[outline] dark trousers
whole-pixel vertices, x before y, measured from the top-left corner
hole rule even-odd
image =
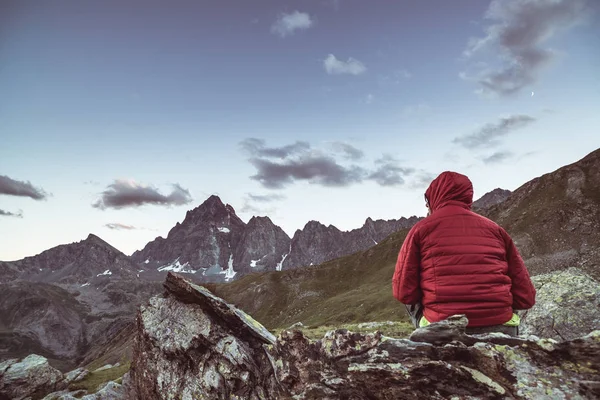
[[[497,332],[503,333],[514,337],[518,336],[518,326],[494,325],[493,326],[473,327],[466,327],[466,333],[471,335],[488,333]],[[423,312],[424,308],[421,303],[413,305],[405,305],[408,314],[414,327],[419,328],[419,324],[420,320],[423,316]]]

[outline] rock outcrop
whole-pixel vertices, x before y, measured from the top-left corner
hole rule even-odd
[[[458,399],[462,398],[495,399],[517,398],[526,399],[560,398],[591,399],[600,397],[600,330],[579,338],[561,342],[533,337],[515,338],[498,333],[472,336],[464,333],[468,320],[463,316],[455,316],[446,321],[416,330],[409,339],[391,339],[377,333],[364,335],[343,330],[329,331],[322,340],[310,341],[299,330],[285,330],[276,338],[250,317],[207,291],[173,274],[168,274],[165,294],[154,298],[139,311],[137,336],[131,373],[133,389],[139,398],[154,399],[196,398],[201,399],[263,399],[278,398],[315,399]]]
[[[0,363],[0,399],[7,399],[18,400],[30,398],[35,399],[41,399],[48,393],[65,388],[67,384],[64,380],[61,372],[50,366],[47,359],[38,355],[32,354],[21,360],[15,359],[11,359]]]
[[[531,334],[541,337],[559,340],[571,340],[584,335],[594,330],[600,330],[600,283],[577,268],[571,268],[567,270],[535,276],[532,280],[537,290],[536,299],[536,304],[532,309],[525,312],[522,318],[521,333],[526,334]]]

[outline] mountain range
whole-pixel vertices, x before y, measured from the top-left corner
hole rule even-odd
[[[354,321],[396,320],[405,318],[404,312],[393,298],[389,286],[397,254],[407,232],[420,218],[414,217],[387,221],[367,219],[361,228],[346,232],[311,220],[291,238],[267,217],[254,217],[246,224],[235,214],[235,210],[213,195],[196,208],[188,211],[183,221],[173,227],[165,238],[157,238],[129,257],[94,235],[80,242],[56,247],[35,256],[12,262],[0,262],[0,346],[0,359],[30,354],[33,350],[48,357],[58,366],[81,364],[100,358],[109,362],[117,361],[123,350],[130,348],[130,332],[137,305],[159,291],[167,271],[185,273],[188,278],[202,283],[217,294],[255,316],[272,329],[299,321],[313,325],[333,324]],[[474,203],[474,209],[504,226],[513,237],[532,275],[578,265],[596,279],[600,273],[600,149],[581,160],[526,183],[511,193],[497,189]]]

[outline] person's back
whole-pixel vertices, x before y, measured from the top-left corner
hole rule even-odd
[[[470,211],[473,194],[472,184],[466,176],[452,172],[445,172],[433,181],[426,193],[431,215],[414,226],[409,233],[400,252],[393,280],[393,295],[403,303],[409,305],[423,304],[425,323],[436,322],[456,314],[465,314],[469,320],[469,327],[485,327],[505,324],[513,318],[513,310],[531,308],[535,301],[535,291],[528,273],[512,240],[503,228],[490,220]]]

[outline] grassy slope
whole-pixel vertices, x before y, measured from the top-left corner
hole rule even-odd
[[[369,321],[405,321],[407,317],[402,305],[393,298],[391,290],[391,281],[398,252],[408,230],[404,230],[393,234],[371,249],[327,262],[318,266],[307,267],[280,272],[272,272],[248,275],[228,284],[211,284],[205,285],[214,293],[244,310],[267,327],[273,329],[286,327],[296,322],[301,322],[307,326],[336,325]]]

